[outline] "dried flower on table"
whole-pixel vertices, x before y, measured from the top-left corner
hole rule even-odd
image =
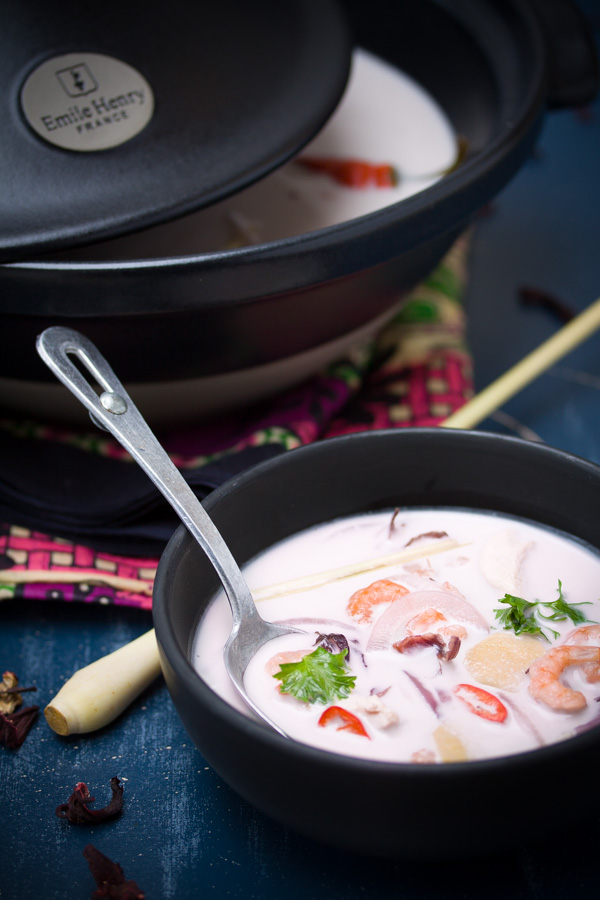
[[[0,712],[0,743],[4,743],[9,749],[16,749],[23,743],[38,714],[39,707],[35,705],[21,708],[16,712],[5,714]]]
[[[11,671],[5,671],[0,682],[0,743],[4,743],[9,749],[16,749],[23,743],[38,714],[39,707],[35,705],[19,709],[22,704],[22,693],[29,691],[35,691],[37,687],[19,687],[17,675]]]
[[[123,803],[123,787],[118,778],[114,776],[111,781],[112,800],[102,809],[94,810],[90,809],[88,804],[94,802],[95,798],[91,796],[88,786],[82,782],[77,783],[73,792],[66,803],[59,805],[56,809],[56,815],[61,818],[66,819],[73,824],[94,824],[116,816],[122,811]]]
[[[145,895],[133,880],[126,880],[122,867],[108,858],[90,843],[84,847],[83,854],[87,861],[92,875],[96,882],[98,888],[92,895],[91,900],[128,900],[144,900]]]
[[[5,671],[0,682],[0,713],[7,714],[13,713],[22,703],[21,693],[38,690],[36,687],[20,687],[18,677],[13,671]]]
[[[561,299],[541,289],[531,286],[522,286],[519,291],[519,298],[524,304],[532,306],[537,306],[549,309],[562,321],[566,323],[572,320],[576,314],[570,306]]]
[[[14,672],[9,671],[5,671],[0,682],[0,713],[8,714],[14,712],[22,703],[22,698],[19,692],[15,690],[18,684],[18,678]]]

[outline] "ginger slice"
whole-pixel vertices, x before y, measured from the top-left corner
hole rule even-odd
[[[520,591],[521,569],[527,553],[533,545],[533,541],[522,541],[512,529],[506,529],[493,535],[487,542],[482,549],[479,561],[480,570],[488,582],[495,587],[504,592],[518,595]]]
[[[464,662],[467,669],[473,678],[484,684],[509,691],[517,691],[530,664],[545,652],[544,643],[537,638],[527,635],[518,636],[506,633],[495,633],[482,639],[467,652]]]
[[[442,762],[459,762],[468,760],[468,755],[465,746],[459,737],[445,725],[442,724],[437,727],[433,733],[434,742],[441,757]]]

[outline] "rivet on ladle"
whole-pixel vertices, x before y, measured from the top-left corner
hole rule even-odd
[[[105,391],[100,396],[100,402],[105,410],[116,415],[124,414],[127,410],[127,402],[118,393]]]

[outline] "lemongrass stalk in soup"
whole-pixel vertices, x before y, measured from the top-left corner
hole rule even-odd
[[[292,592],[270,593],[260,607],[271,620],[294,624],[308,632],[279,639],[261,649],[246,671],[246,689],[291,738],[335,752],[390,762],[439,763],[508,755],[562,740],[594,724],[600,713],[600,553],[577,540],[528,521],[484,511],[448,509],[400,509],[390,530],[391,512],[367,514],[322,525],[282,541],[248,564],[243,571],[253,592],[286,578],[301,583],[309,568],[334,570],[351,561],[359,570],[361,556],[398,559],[375,573],[364,572]],[[216,597],[206,612],[195,635],[193,662],[199,674],[221,697],[240,708],[222,665],[222,647],[228,632],[228,606],[224,597]],[[407,560],[394,555],[409,547],[435,547],[436,541],[445,551]]]

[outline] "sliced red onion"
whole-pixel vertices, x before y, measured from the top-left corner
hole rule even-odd
[[[405,674],[418,690],[437,717],[439,718],[439,703],[434,695],[416,676],[405,670],[403,670]]]
[[[502,702],[511,709],[517,720],[523,729],[530,732],[539,746],[544,746],[546,742],[541,734],[527,714],[515,700],[504,692],[498,692],[498,695]]]

